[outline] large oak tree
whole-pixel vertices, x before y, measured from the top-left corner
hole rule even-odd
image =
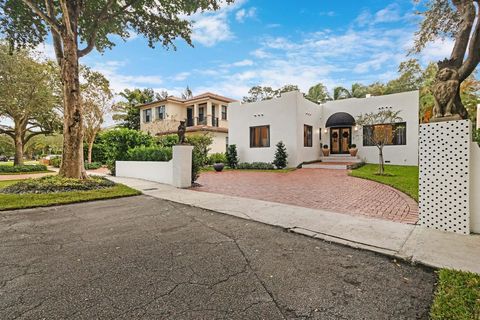
[[[191,44],[192,23],[187,16],[199,11],[219,9],[219,0],[0,0],[0,32],[4,34],[13,46],[37,45],[46,41],[48,36],[51,36],[57,61],[61,69],[61,78],[63,86],[64,114],[64,130],[63,161],[59,174],[71,178],[86,178],[83,160],[83,108],[81,102],[79,78],[79,58],[86,56],[94,49],[102,51],[115,45],[109,36],[116,35],[123,39],[127,39],[132,32],[146,36],[151,47],[158,43],[165,47],[175,47],[174,40],[179,37]],[[234,1],[226,0],[226,4]]]
[[[0,125],[0,134],[5,134],[11,138],[15,147],[14,165],[22,165],[25,147],[32,138],[38,135],[50,134],[60,129],[59,112],[60,102],[55,91],[57,77],[54,68],[49,64],[36,61],[32,59],[27,51],[22,50],[11,54],[6,46],[0,44],[0,119],[6,119],[5,123]]]

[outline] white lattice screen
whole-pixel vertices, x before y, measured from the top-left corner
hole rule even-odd
[[[467,120],[423,124],[420,126],[419,151],[420,174],[419,187],[419,204],[420,224],[430,228],[464,234],[470,234],[470,184],[469,179],[471,128],[471,122]]]

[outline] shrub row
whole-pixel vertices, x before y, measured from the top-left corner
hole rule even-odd
[[[0,193],[11,194],[34,194],[55,193],[60,192],[81,191],[101,189],[111,187],[115,185],[115,183],[103,177],[91,177],[85,180],[65,178],[58,176],[48,176],[36,179],[28,179],[6,187],[0,190]]]
[[[44,165],[37,164],[39,165],[26,165],[16,166],[0,165],[0,173],[17,173],[26,172],[26,173],[30,172],[47,171],[47,167]]]
[[[126,160],[133,161],[168,161],[172,159],[172,149],[170,148],[158,146],[141,146],[130,149],[127,153]]]
[[[245,163],[239,163],[237,167],[239,169],[247,169],[266,170],[273,170],[276,168],[275,167],[272,163],[260,162],[247,163],[243,162]]]
[[[89,163],[85,162],[85,169],[88,170],[93,170],[98,169],[103,165],[99,162],[95,162]]]

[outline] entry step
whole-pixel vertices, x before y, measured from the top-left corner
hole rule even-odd
[[[331,156],[321,158],[321,162],[327,163],[331,162],[342,163],[358,163],[362,162],[362,160],[356,157],[353,157],[349,155],[329,155]]]

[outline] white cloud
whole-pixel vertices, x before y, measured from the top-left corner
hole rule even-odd
[[[390,23],[400,21],[410,16],[408,15],[402,15],[400,6],[396,3],[392,3],[386,7],[372,14],[369,10],[365,10],[361,12],[355,21],[360,27],[367,26],[372,26],[376,24],[385,23]]]
[[[325,12],[320,12],[319,15],[321,16],[325,16],[332,17],[336,15],[334,11],[323,11]]]
[[[248,18],[252,18],[256,16],[256,8],[254,7],[250,7],[252,8],[246,9],[242,8],[236,12],[235,17],[238,22],[242,23]]]
[[[243,59],[245,60],[238,61],[231,64],[231,66],[238,67],[251,66],[255,63],[251,60],[249,59]]]
[[[232,11],[236,10],[244,4],[245,0],[239,0],[232,4],[229,4],[224,1],[220,3],[220,9],[215,12],[198,12],[186,18],[193,22],[192,31],[192,40],[201,44],[207,47],[211,47],[220,42],[230,40],[234,38],[234,35],[230,28],[229,21],[229,16]]]
[[[438,60],[442,60],[450,56],[454,45],[454,40],[450,39],[443,40],[439,39],[435,41],[428,44],[419,56],[421,61],[426,64],[433,62],[437,62]]]
[[[181,72],[172,77],[172,80],[177,81],[183,81],[189,77],[191,73],[189,72]]]

